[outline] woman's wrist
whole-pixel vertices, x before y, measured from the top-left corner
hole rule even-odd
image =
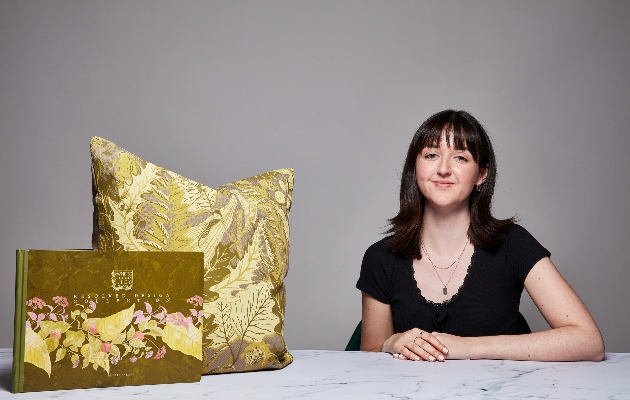
[[[468,354],[466,354],[461,358],[472,359],[478,359],[483,358],[482,354],[483,352],[483,337],[464,337],[465,342],[467,342],[465,347]]]
[[[392,335],[383,343],[379,350],[379,351],[388,353],[392,354],[396,352],[391,348],[391,343],[393,342],[392,337],[393,339],[394,335]]]
[[[378,351],[383,352],[389,352],[388,349],[387,342],[388,344],[389,339],[387,339],[382,345]]]
[[[466,354],[461,358],[470,359],[476,359],[493,358],[493,350],[496,350],[496,341],[494,344],[493,341],[498,336],[483,336],[481,337],[467,337],[463,338],[466,342]]]

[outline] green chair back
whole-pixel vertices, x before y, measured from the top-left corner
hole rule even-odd
[[[360,321],[354,331],[345,349],[345,351],[360,351],[361,339],[361,330],[362,322]]]

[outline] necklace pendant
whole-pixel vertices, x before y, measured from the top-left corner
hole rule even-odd
[[[445,286],[443,289],[443,295],[447,295],[447,289]]]

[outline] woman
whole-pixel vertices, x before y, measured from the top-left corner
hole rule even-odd
[[[365,253],[357,286],[362,292],[362,329],[361,350],[390,352],[396,359],[437,361],[480,358],[548,361],[603,360],[604,344],[597,325],[580,299],[551,263],[549,252],[511,218],[504,220],[494,219],[490,210],[496,177],[496,163],[490,140],[480,123],[466,111],[445,110],[432,116],[420,126],[410,145],[402,173],[399,213],[390,220],[390,236],[372,245]],[[518,310],[523,287],[527,291],[550,326],[550,330],[532,333]]]

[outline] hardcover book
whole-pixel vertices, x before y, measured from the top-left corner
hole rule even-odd
[[[16,264],[16,290],[13,362],[13,393],[23,392],[67,389],[200,381],[202,366],[203,268],[203,252],[140,252],[18,250]]]

